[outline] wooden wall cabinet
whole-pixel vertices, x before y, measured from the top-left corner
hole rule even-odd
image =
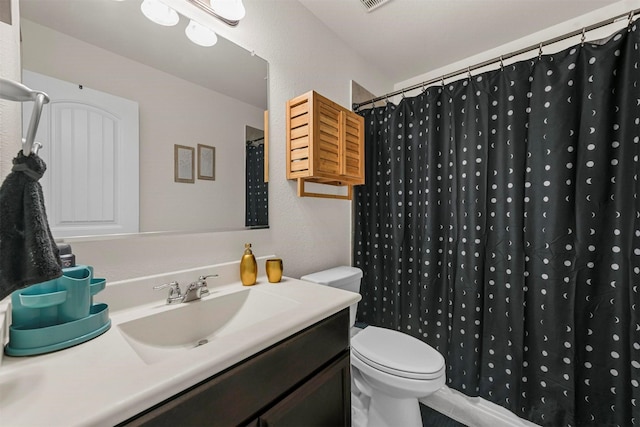
[[[325,426],[338,427],[351,425],[349,328],[349,308],[317,323],[238,364],[188,389],[119,425],[120,426],[171,427],[178,426],[241,426],[264,427],[295,426],[316,427]]]
[[[311,91],[287,101],[286,109],[286,127],[287,179],[298,179],[298,196],[304,196],[343,198],[351,199],[352,186],[364,184],[364,118],[313,91]],[[311,182],[348,187],[348,196],[338,196],[304,192],[304,182]]]

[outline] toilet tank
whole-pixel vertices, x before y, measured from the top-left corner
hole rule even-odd
[[[360,289],[361,279],[364,276],[362,270],[356,267],[346,266],[341,266],[321,271],[303,276],[301,279],[302,280],[333,287],[356,293],[359,293]],[[357,302],[350,307],[350,324],[352,327],[355,323],[357,308]]]

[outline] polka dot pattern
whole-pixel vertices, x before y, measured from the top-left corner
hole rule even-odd
[[[442,86],[429,87],[423,94],[362,112],[366,128],[366,184],[355,189],[354,263],[365,271],[358,320],[406,332],[427,342],[446,357],[447,385],[471,396],[480,396],[503,406],[522,417],[544,426],[628,426],[640,424],[640,319],[638,315],[640,276],[640,209],[638,180],[640,147],[640,33],[635,24],[600,43],[588,43]]]
[[[246,210],[245,215],[245,226],[255,226],[268,225],[268,185],[264,180],[264,145],[246,145],[246,177],[245,206]]]

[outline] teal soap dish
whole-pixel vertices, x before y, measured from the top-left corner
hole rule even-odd
[[[5,354],[12,356],[29,356],[52,352],[70,347],[90,340],[107,331],[111,325],[109,315],[108,304],[99,303],[91,306],[89,316],[77,320],[45,327],[13,326],[9,327],[9,341],[5,348]]]

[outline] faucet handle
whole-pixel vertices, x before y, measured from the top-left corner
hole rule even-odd
[[[218,277],[218,274],[209,274],[211,275],[207,275],[199,276],[197,283],[200,288],[200,296],[204,296],[209,294],[209,288],[208,290],[206,279]]]
[[[173,302],[178,301],[182,299],[182,293],[179,285],[177,281],[174,281],[160,285],[158,285],[153,287],[154,290],[160,290],[169,287],[169,291],[167,299],[167,304],[171,304]]]

